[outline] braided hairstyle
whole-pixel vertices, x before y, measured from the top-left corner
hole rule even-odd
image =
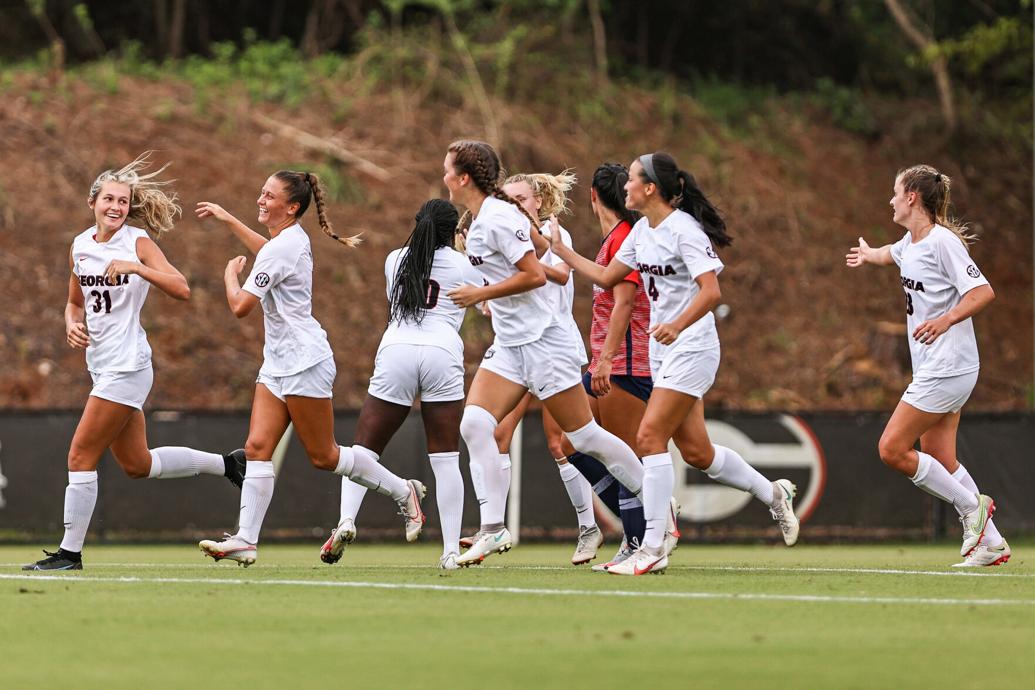
[[[295,215],[296,219],[302,217],[308,208],[311,200],[315,201],[320,227],[326,235],[348,247],[355,247],[362,241],[359,235],[344,237],[335,234],[326,214],[326,205],[324,191],[316,174],[308,172],[281,170],[272,175],[284,184],[288,199],[288,203],[299,203],[299,210]]]
[[[641,169],[641,182],[652,183],[656,185],[662,197],[674,208],[682,210],[695,218],[700,224],[713,243],[721,247],[730,245],[733,239],[727,234],[725,222],[715,207],[704,195],[691,174],[679,168],[674,158],[667,153],[657,152],[650,155],[656,179],[650,179],[645,169]]]
[[[591,186],[597,192],[597,199],[600,204],[614,213],[622,220],[631,225],[635,224],[641,216],[639,212],[626,208],[624,187],[629,178],[628,169],[619,163],[608,162],[600,165],[594,173]]]
[[[423,204],[415,217],[415,226],[405,245],[407,249],[397,267],[390,297],[390,321],[400,321],[409,320],[420,325],[428,308],[434,305],[434,300],[437,296],[438,286],[430,284],[430,277],[436,250],[451,245],[456,231],[459,216],[455,207],[446,200],[432,199]]]
[[[971,244],[977,237],[967,229],[966,224],[959,221],[951,215],[951,206],[950,193],[951,179],[930,165],[921,164],[900,170],[895,177],[902,182],[904,192],[917,192],[924,210],[932,221],[947,228],[959,237],[964,244]]]
[[[567,169],[558,174],[539,173],[533,174],[515,174],[506,178],[504,185],[519,182],[524,182],[529,185],[533,194],[541,203],[538,213],[540,222],[545,220],[552,216],[557,216],[570,212],[568,205],[569,200],[567,194],[577,183],[577,178],[572,170]]]
[[[487,197],[493,197],[512,204],[530,221],[533,229],[538,229],[540,224],[514,199],[501,190],[502,167],[497,153],[489,143],[473,140],[456,140],[446,150],[454,155],[453,165],[456,174],[469,174],[476,188]],[[459,221],[458,229],[466,228],[471,223],[470,211],[466,211]]]
[[[165,190],[172,181],[155,179],[169,166],[169,162],[151,173],[141,174],[151,166],[150,159],[151,151],[146,151],[130,163],[118,170],[109,169],[100,174],[91,185],[88,197],[89,202],[93,203],[99,194],[104,183],[111,182],[127,185],[130,189],[130,208],[127,220],[137,224],[153,234],[156,240],[173,228],[176,216],[181,214],[181,208],[177,202],[177,194]]]

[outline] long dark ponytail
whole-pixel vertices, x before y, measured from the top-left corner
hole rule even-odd
[[[406,244],[407,248],[395,271],[395,278],[390,298],[390,321],[410,320],[420,324],[427,310],[429,299],[429,290],[433,289],[429,282],[436,249],[452,245],[459,218],[456,208],[446,200],[432,199],[424,203],[415,217],[415,226]]]
[[[691,174],[679,168],[674,158],[667,153],[657,152],[639,158],[643,167],[642,180],[646,183],[654,183],[662,196],[671,206],[692,215],[700,224],[713,243],[721,247],[728,246],[732,241],[726,230],[726,224],[716,208],[705,196]]]
[[[628,169],[619,163],[608,162],[600,165],[593,174],[592,187],[596,192],[599,203],[614,213],[622,220],[631,225],[635,224],[642,215],[636,211],[626,208],[624,187],[629,178]]]

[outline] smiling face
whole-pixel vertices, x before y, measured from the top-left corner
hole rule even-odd
[[[449,200],[455,203],[460,203],[466,189],[470,184],[470,176],[465,173],[457,173],[455,165],[455,154],[452,152],[448,152],[443,163],[443,181],[449,193]]]
[[[298,202],[288,203],[288,195],[283,182],[274,176],[270,176],[265,183],[257,200],[258,210],[258,222],[268,228],[274,228],[284,226],[288,221],[292,221],[297,213],[299,206]]]
[[[117,182],[104,182],[95,198],[89,202],[89,206],[94,212],[97,229],[109,232],[114,232],[123,226],[128,217],[132,193],[128,184]]]
[[[534,195],[534,191],[531,186],[527,181],[523,180],[509,183],[503,186],[502,191],[509,196],[516,200],[527,213],[533,218],[539,218],[539,210],[542,205],[542,200]]]
[[[634,210],[638,210],[642,212],[650,197],[656,193],[656,185],[649,182],[643,183],[643,168],[638,159],[629,166],[629,178],[624,187],[626,195],[626,208]]]

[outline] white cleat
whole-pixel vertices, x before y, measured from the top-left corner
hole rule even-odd
[[[439,565],[440,569],[449,571],[452,570],[457,570],[461,567],[457,563],[457,559],[459,558],[459,554],[451,552],[443,555],[440,559]]]
[[[1011,550],[1005,539],[998,547],[990,547],[983,543],[979,544],[962,562],[954,564],[953,567],[961,568],[976,567],[982,567],[1004,565],[1008,562],[1012,554]]]
[[[608,567],[606,572],[610,574],[636,576],[643,575],[648,573],[657,574],[662,572],[667,568],[668,558],[660,548],[658,553],[654,553],[645,548],[640,548],[628,558],[622,562]]]
[[[605,563],[593,565],[590,569],[595,572],[606,572],[611,567],[625,561],[635,553],[635,549],[630,547],[623,537],[622,544],[611,560]]]
[[[983,494],[976,494],[978,501],[978,508],[961,519],[964,527],[963,532],[963,542],[960,553],[962,557],[967,557],[975,550],[982,538],[987,525],[987,521],[992,517],[995,511],[995,504],[992,498]]]
[[[456,560],[457,565],[461,567],[467,567],[480,564],[487,556],[493,553],[503,553],[510,550],[513,545],[513,538],[505,527],[497,531],[491,532],[480,532],[480,536],[470,549]]]
[[[256,561],[257,557],[256,545],[247,542],[233,535],[225,534],[225,538],[221,541],[209,540],[202,540],[199,544],[200,550],[206,555],[210,556],[217,562],[224,559],[236,561],[241,566],[248,567]]]
[[[678,526],[678,518],[681,507],[673,496],[670,500],[670,507],[665,534],[663,538],[663,546],[665,555],[668,556],[678,547],[678,541],[681,535]]]
[[[793,483],[786,479],[780,479],[773,482],[774,502],[770,507],[770,512],[773,518],[779,524],[785,544],[792,547],[797,543],[800,526],[798,518],[794,515],[793,500],[796,495],[797,489]]]
[[[598,526],[594,525],[591,527],[580,527],[580,531],[576,549],[571,559],[572,565],[582,565],[596,558],[598,549],[603,544],[603,536]]]
[[[352,518],[344,518],[333,531],[332,529],[331,535],[323,545],[320,552],[320,558],[322,562],[329,564],[333,564],[339,561],[346,546],[350,544],[355,540],[357,532],[354,522]]]
[[[398,504],[400,510],[399,514],[404,517],[405,538],[408,543],[416,541],[422,530],[426,517],[421,508],[421,500],[426,496],[426,487],[417,480],[412,479],[408,481],[410,491],[406,499]]]

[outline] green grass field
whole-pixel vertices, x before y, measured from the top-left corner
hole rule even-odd
[[[0,546],[0,688],[45,687],[139,688],[192,687],[305,688],[331,684],[352,688],[488,687],[901,688],[1032,687],[1035,682],[1035,563],[1025,554],[1035,552],[1031,542],[1014,544],[1014,559],[1005,567],[962,573],[946,566],[954,562],[955,545],[855,546],[680,546],[666,575],[622,578],[570,567],[568,546],[526,545],[470,571],[443,573],[437,569],[438,550],[433,545],[351,546],[340,564],[328,567],[317,560],[318,546],[260,546],[259,562],[250,568],[208,561],[189,546],[87,546],[84,572],[51,575],[23,573],[17,565],[39,557],[38,548]]]

